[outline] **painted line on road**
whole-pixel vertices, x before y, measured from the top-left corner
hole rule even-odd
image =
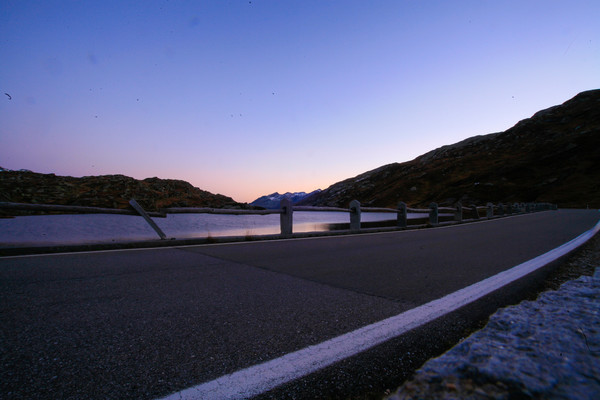
[[[302,377],[385,342],[477,300],[506,285],[517,280],[565,255],[586,242],[600,230],[600,221],[594,227],[570,241],[546,253],[498,274],[426,304],[381,321],[315,345],[297,351],[261,364],[255,365],[167,396],[163,400],[232,399],[246,399],[266,392],[276,387]]]

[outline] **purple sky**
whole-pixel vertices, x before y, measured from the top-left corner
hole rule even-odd
[[[399,1],[103,1],[1,0],[0,9],[0,167],[75,176],[121,174],[141,179],[154,176],[186,180],[205,190],[227,195],[245,203],[273,191],[312,191],[389,163],[408,161],[429,150],[479,134],[502,131],[539,110],[565,101],[581,91],[600,88],[600,1],[588,1]]]

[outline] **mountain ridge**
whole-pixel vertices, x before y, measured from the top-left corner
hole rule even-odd
[[[600,88],[582,92],[562,104],[538,111],[531,117],[520,121],[506,131],[474,136],[453,144],[442,146],[407,162],[388,164],[333,184],[315,196],[299,201],[301,205],[347,207],[350,201],[355,199],[368,206],[395,207],[400,200],[411,206],[425,206],[434,201],[442,205],[451,205],[457,202],[484,204],[488,202],[552,202],[564,207],[600,207],[600,156],[596,153],[600,146]]]
[[[28,170],[11,171],[0,167],[0,201],[46,204],[77,205],[113,208],[129,208],[129,198],[135,198],[147,210],[152,211],[167,207],[263,208],[277,208],[283,196],[293,197],[292,202],[299,205],[347,207],[350,201],[356,199],[366,206],[395,207],[400,200],[411,206],[425,206],[434,201],[441,205],[452,205],[457,202],[483,204],[490,202],[551,202],[563,207],[600,208],[600,91],[596,89],[582,92],[563,103],[538,111],[531,117],[520,121],[506,131],[474,136],[452,144],[442,146],[406,162],[388,164],[333,184],[324,190],[280,194],[276,192],[256,200],[250,204],[236,202],[230,197],[205,191],[181,180],[152,178],[140,180],[122,175],[104,175],[79,178],[36,173]],[[264,197],[278,198],[266,207],[255,203]]]
[[[183,180],[151,178],[139,180],[121,174],[113,175],[85,176],[81,178],[38,173],[27,170],[14,171],[0,167],[0,201],[20,203],[70,205],[125,209],[129,207],[129,199],[134,198],[146,211],[157,211],[162,208],[173,207],[252,208],[245,204],[236,202],[231,198],[223,195],[211,193],[198,188]],[[28,212],[11,211],[3,211],[4,215],[17,215],[28,214]]]
[[[291,200],[292,204],[295,204],[307,197],[320,192],[322,189],[317,189],[309,193],[303,192],[287,192],[283,194],[276,192],[268,195],[262,196],[253,201],[249,204],[253,206],[260,207],[268,209],[275,209],[279,208],[280,203],[285,197]]]

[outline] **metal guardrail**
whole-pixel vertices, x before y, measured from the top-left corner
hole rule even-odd
[[[435,203],[431,203],[429,208],[424,209],[410,208],[403,202],[399,202],[397,209],[374,207],[362,207],[356,199],[350,202],[349,208],[300,206],[293,206],[289,199],[282,200],[279,209],[261,210],[225,209],[186,207],[174,207],[162,209],[158,212],[147,212],[132,198],[129,203],[134,210],[93,207],[0,202],[0,209],[7,209],[49,212],[99,214],[114,214],[142,216],[147,222],[163,240],[168,238],[150,217],[156,217],[165,218],[167,214],[200,213],[236,215],[259,215],[280,214],[280,220],[281,236],[288,237],[293,234],[293,212],[348,212],[350,217],[350,231],[355,232],[361,231],[361,213],[366,212],[380,212],[396,214],[396,227],[400,229],[408,227],[408,213],[419,214],[424,214],[424,218],[428,218],[429,225],[436,226],[440,224],[440,212],[452,215],[452,220],[446,223],[460,223],[468,220],[463,219],[464,210],[467,210],[472,213],[471,221],[483,218],[489,219],[514,214],[557,209],[556,205],[548,203],[526,203],[500,204],[496,205],[489,203],[485,206],[463,206],[460,202],[454,207],[440,207]],[[480,211],[486,211],[485,217],[481,217]]]
[[[0,209],[32,211],[50,212],[69,213],[100,214],[110,214],[133,215],[140,215],[135,210],[108,208],[81,206],[38,204],[4,202],[0,202]],[[152,217],[158,217],[165,218],[167,214],[159,212],[148,212],[147,214]]]

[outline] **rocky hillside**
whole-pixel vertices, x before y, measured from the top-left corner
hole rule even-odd
[[[229,197],[213,194],[195,187],[186,181],[168,179],[150,178],[139,180],[121,175],[90,176],[79,178],[49,174],[42,174],[24,170],[13,171],[0,168],[0,201],[7,202],[89,206],[112,208],[129,208],[129,200],[134,197],[147,211],[153,211],[167,207],[247,207],[238,203]]]
[[[600,208],[600,90],[592,90],[581,93],[562,104],[536,113],[531,118],[520,121],[513,127],[503,132],[473,137],[455,144],[441,147],[408,162],[390,164],[335,184],[318,194],[306,198],[300,203],[307,205],[347,207],[351,200],[358,199],[363,205],[393,207],[401,200],[412,206],[424,206],[434,201],[444,205],[450,205],[460,200],[465,204],[484,204],[488,202],[528,202],[532,201],[557,203],[561,207],[587,207]]]

